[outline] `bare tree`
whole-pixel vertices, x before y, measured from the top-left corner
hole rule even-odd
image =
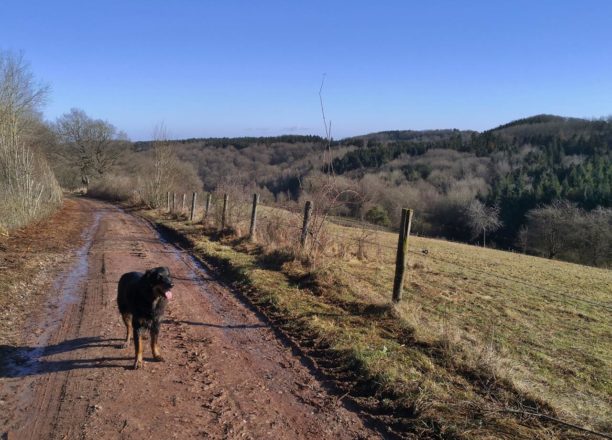
[[[57,205],[61,199],[61,191],[54,176],[44,158],[32,148],[32,142],[35,136],[35,127],[40,118],[39,109],[43,105],[48,92],[48,87],[36,83],[23,56],[0,51],[0,198],[4,199],[1,207],[0,223],[7,227],[20,226],[42,214],[45,209]]]
[[[182,160],[177,156],[174,143],[168,140],[167,129],[163,123],[159,123],[154,128],[152,146],[147,152],[144,160],[139,160],[136,168],[129,171],[139,176],[136,186],[137,192],[142,202],[151,208],[159,208],[165,205],[167,192],[184,192],[201,191],[202,183],[191,161]]]
[[[591,264],[597,266],[609,266],[612,262],[612,208],[597,207],[595,210],[585,213],[579,218],[575,227],[578,231],[577,236],[578,242],[576,247],[580,252],[579,261],[587,264]]]
[[[557,200],[548,205],[529,211],[527,215],[528,235],[530,249],[551,259],[560,258],[579,263],[601,266],[608,266],[612,260],[612,209],[600,207],[590,212],[586,212],[573,203],[566,200]]]
[[[328,218],[342,208],[350,204],[361,205],[362,197],[356,189],[356,184],[352,183],[348,185],[341,183],[333,171],[332,136],[332,122],[326,118],[323,96],[323,89],[326,75],[323,75],[319,92],[322,121],[325,129],[325,137],[323,155],[324,168],[327,172],[323,176],[311,175],[309,188],[304,188],[308,196],[314,203],[314,208],[310,228],[311,242],[315,244],[310,247],[309,255],[314,265],[319,252],[323,247],[325,227]]]
[[[125,135],[117,130],[113,125],[106,121],[99,119],[92,119],[82,110],[73,108],[70,112],[59,117],[55,124],[55,129],[60,138],[69,149],[71,161],[79,168],[83,184],[87,187],[92,177],[101,177],[109,171],[115,164],[120,155],[121,150],[116,141],[125,140]]]
[[[498,229],[503,225],[499,217],[499,207],[488,207],[479,201],[474,199],[467,207],[467,214],[469,225],[473,232],[474,236],[478,236],[482,232],[483,240],[483,247],[486,247],[486,236],[487,232],[492,232]]]
[[[171,144],[168,139],[167,130],[163,123],[160,123],[154,127],[153,142],[153,159],[147,174],[147,176],[141,196],[143,200],[149,207],[156,208],[162,206],[167,191],[173,188],[178,160]]]
[[[517,234],[516,242],[517,246],[521,249],[522,253],[526,254],[529,243],[529,230],[527,226],[523,225],[520,229]]]
[[[549,205],[529,211],[527,215],[529,238],[535,249],[542,251],[548,258],[553,259],[566,249],[570,244],[570,217],[573,216],[573,212],[576,207],[569,202],[557,200]]]

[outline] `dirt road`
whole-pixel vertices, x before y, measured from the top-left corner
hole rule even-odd
[[[26,330],[25,345],[10,354],[9,369],[0,376],[0,432],[10,439],[164,439],[168,438],[261,439],[357,439],[381,438],[377,433],[366,427],[360,417],[337,403],[337,396],[330,395],[297,355],[277,338],[273,330],[233,293],[217,282],[188,255],[162,240],[156,231],[144,221],[107,204],[81,198],[79,208],[91,212],[91,224],[84,234],[84,243],[51,288],[45,305]],[[162,329],[161,346],[165,362],[153,362],[149,351],[145,351],[145,369],[132,371],[133,348],[118,349],[125,331],[115,304],[117,281],[122,273],[162,265],[169,266],[176,284]]]

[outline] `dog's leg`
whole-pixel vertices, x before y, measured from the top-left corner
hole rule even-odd
[[[132,335],[133,330],[132,329],[132,315],[128,313],[124,313],[126,314],[122,314],[122,317],[126,327],[126,337],[124,342],[121,348],[125,348],[129,347],[129,343]]]
[[[144,367],[143,360],[142,328],[137,325],[133,325],[134,336],[135,356],[134,369],[136,369]]]
[[[159,347],[158,343],[159,333],[159,324],[154,324],[152,325],[150,334],[151,336],[151,348],[153,356],[156,361],[163,361],[163,357],[161,356]]]

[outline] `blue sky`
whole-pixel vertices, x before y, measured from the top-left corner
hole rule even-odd
[[[335,138],[391,129],[461,128],[481,130],[540,112],[588,118],[612,115],[612,0],[419,1],[214,1],[52,1],[3,0],[0,7],[0,50],[23,51],[36,77],[51,85],[51,99],[43,112],[50,121],[73,107],[81,108],[93,117],[107,119],[135,140],[151,138],[155,124],[164,121],[172,138],[216,136],[263,136],[287,133],[324,134],[317,93],[324,72],[326,76],[324,94],[326,112]]]

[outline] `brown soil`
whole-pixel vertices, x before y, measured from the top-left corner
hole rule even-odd
[[[84,210],[76,199],[66,198],[62,208],[49,218],[32,224],[25,228],[13,232],[9,235],[0,237],[0,346],[5,345],[13,346],[21,342],[23,322],[30,320],[33,312],[37,311],[40,302],[46,299],[44,293],[52,280],[56,278],[74,258],[74,251],[83,243],[82,233],[92,221],[91,210]]]
[[[69,242],[81,246],[65,264],[66,270],[54,281],[46,299],[28,319],[21,335],[21,345],[9,344],[0,346],[4,369],[0,369],[0,431],[10,438],[71,439],[127,438],[131,439],[200,438],[231,439],[357,439],[382,438],[379,434],[366,426],[360,417],[343,406],[340,398],[329,393],[300,357],[279,339],[267,323],[186,254],[160,239],[156,231],[144,221],[102,202],[81,199],[69,201],[77,212],[87,213],[89,224],[82,237]],[[132,370],[133,348],[118,349],[125,330],[115,305],[116,283],[123,272],[167,265],[173,274],[176,287],[162,328],[161,345],[166,362],[154,363],[147,349],[144,370]],[[33,240],[30,247],[35,250],[44,244]]]

